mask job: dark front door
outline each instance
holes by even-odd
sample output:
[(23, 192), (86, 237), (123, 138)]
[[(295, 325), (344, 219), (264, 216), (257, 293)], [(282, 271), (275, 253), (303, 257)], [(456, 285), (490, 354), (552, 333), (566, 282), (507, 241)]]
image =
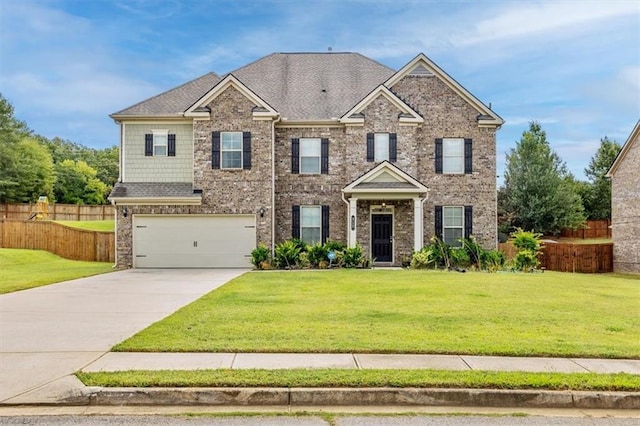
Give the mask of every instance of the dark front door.
[(392, 260), (393, 247), (392, 240), (392, 214), (372, 214), (372, 257), (378, 262), (391, 262)]

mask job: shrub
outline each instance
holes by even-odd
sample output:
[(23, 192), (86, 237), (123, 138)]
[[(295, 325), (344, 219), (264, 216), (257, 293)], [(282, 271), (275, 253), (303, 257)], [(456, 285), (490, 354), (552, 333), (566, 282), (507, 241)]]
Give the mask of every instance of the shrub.
[(525, 272), (532, 272), (539, 264), (537, 254), (530, 250), (525, 249), (518, 252), (514, 260), (516, 269)]
[(541, 248), (540, 241), (542, 234), (536, 233), (532, 231), (525, 231), (521, 228), (518, 228), (511, 234), (513, 246), (519, 251), (523, 250), (527, 250), (531, 251), (535, 253), (539, 252)]
[(483, 269), (483, 263), (482, 261), (485, 250), (477, 241), (474, 236), (470, 236), (470, 238), (462, 239), (461, 240), (463, 250), (465, 251), (468, 257), (469, 261), (469, 265), (471, 265), (478, 269)]
[(318, 267), (321, 262), (328, 262), (328, 251), (325, 245), (318, 243), (312, 246), (307, 246), (306, 252), (307, 250), (308, 260), (311, 267)]
[(259, 246), (252, 250), (251, 255), (251, 263), (258, 269), (266, 269), (262, 266), (265, 264), (268, 264), (270, 260), (270, 251), (264, 244), (260, 244)]
[(354, 268), (359, 266), (363, 266), (363, 258), (364, 260), (362, 249), (358, 243), (356, 246), (350, 248), (346, 248), (343, 252), (342, 258), (344, 267), (350, 268)]
[(309, 260), (309, 256), (307, 252), (301, 252), (299, 256), (297, 264), (298, 267), (303, 268), (308, 268), (312, 267), (312, 266)]
[(465, 249), (461, 248), (457, 248), (450, 251), (450, 267), (455, 268), (467, 268), (471, 263), (469, 255)]
[(302, 241), (301, 239), (297, 238), (293, 238), (288, 241), (290, 241), (299, 249), (300, 253), (306, 252), (307, 250), (307, 244)]
[(482, 261), (482, 267), (490, 272), (495, 272), (502, 269), (504, 267), (506, 259), (504, 253), (498, 250), (487, 250), (483, 252)]
[(277, 267), (290, 269), (295, 268), (298, 264), (302, 250), (297, 242), (292, 240), (287, 240), (280, 244), (275, 247), (275, 263)]
[(434, 267), (436, 259), (435, 258), (434, 253), (431, 247), (425, 246), (420, 250), (414, 253), (411, 259), (410, 266), (413, 269), (425, 269)]
[(451, 267), (451, 247), (438, 238), (436, 237), (432, 237), (429, 245), (432, 249), (434, 254), (436, 266), (441, 267), (447, 269)]
[(327, 251), (327, 252), (332, 251), (336, 252), (341, 252), (345, 250), (346, 246), (346, 245), (341, 242), (337, 241), (335, 241), (327, 240), (324, 246)]

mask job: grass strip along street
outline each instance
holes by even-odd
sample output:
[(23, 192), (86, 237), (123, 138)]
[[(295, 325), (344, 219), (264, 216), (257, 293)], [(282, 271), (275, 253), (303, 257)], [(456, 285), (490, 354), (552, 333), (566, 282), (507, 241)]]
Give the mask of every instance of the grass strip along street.
[(243, 275), (116, 346), (115, 351), (192, 352), (410, 353), (617, 358), (640, 358), (640, 277), (605, 274), (571, 274), (551, 272), (529, 274), (391, 270), (328, 270), (330, 271), (254, 272)]
[(0, 254), (0, 294), (31, 288), (112, 271), (112, 264), (107, 262), (96, 262), (78, 261), (65, 259), (45, 251), (21, 249), (10, 249), (2, 248)]
[(321, 387), (330, 388), (334, 387), (361, 388), (384, 387), (403, 388), (407, 387), (428, 388), (540, 389), (551, 390), (614, 391), (640, 391), (640, 376), (629, 374), (559, 373), (535, 373), (513, 372), (414, 370), (348, 370), (326, 369), (293, 369), (289, 370), (213, 370), (179, 371), (174, 370), (77, 373), (78, 378), (87, 386), (120, 387)]

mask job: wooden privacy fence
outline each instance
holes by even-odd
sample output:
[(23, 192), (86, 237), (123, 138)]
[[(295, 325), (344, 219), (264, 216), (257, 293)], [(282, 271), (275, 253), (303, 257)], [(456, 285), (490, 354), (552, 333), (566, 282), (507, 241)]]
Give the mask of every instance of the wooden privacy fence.
[[(545, 243), (540, 258), (540, 267), (548, 270), (564, 272), (593, 273), (604, 273), (613, 271), (613, 243), (591, 244), (549, 243)], [(514, 258), (517, 252), (514, 246), (509, 242), (499, 244), (499, 249), (503, 251), (508, 259)]]
[(73, 228), (49, 221), (34, 221), (0, 220), (0, 247), (7, 248), (32, 249), (45, 250), (65, 258), (75, 260), (107, 262), (115, 263), (115, 234), (111, 232), (92, 231)]
[[(76, 221), (85, 220), (110, 220), (114, 218), (114, 207), (111, 205), (88, 205), (64, 204), (50, 203), (47, 208), (50, 220), (72, 220)], [(36, 203), (30, 203), (16, 204), (4, 203), (0, 205), (0, 219), (16, 219), (25, 220), (29, 219), (34, 211), (36, 211)]]
[(565, 229), (561, 230), (561, 237), (568, 238), (579, 238), (583, 239), (602, 238), (611, 238), (611, 222), (610, 218), (605, 220), (590, 220), (586, 221), (585, 228), (573, 230), (571, 229)]

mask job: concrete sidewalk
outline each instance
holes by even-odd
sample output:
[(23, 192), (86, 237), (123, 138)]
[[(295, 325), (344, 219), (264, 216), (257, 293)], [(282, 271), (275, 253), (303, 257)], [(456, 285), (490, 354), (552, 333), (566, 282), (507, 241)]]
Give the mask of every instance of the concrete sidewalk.
[(312, 353), (308, 354), (288, 353), (138, 353), (110, 352), (81, 369), (86, 372), (140, 370), (188, 370), (211, 369), (316, 369), (325, 368), (348, 369), (426, 369), (462, 371), (469, 370), (574, 373), (619, 373), (640, 374), (640, 360), (616, 359), (557, 358), (523, 357), (470, 356), (466, 355), (415, 355), (393, 354), (326, 354)]

